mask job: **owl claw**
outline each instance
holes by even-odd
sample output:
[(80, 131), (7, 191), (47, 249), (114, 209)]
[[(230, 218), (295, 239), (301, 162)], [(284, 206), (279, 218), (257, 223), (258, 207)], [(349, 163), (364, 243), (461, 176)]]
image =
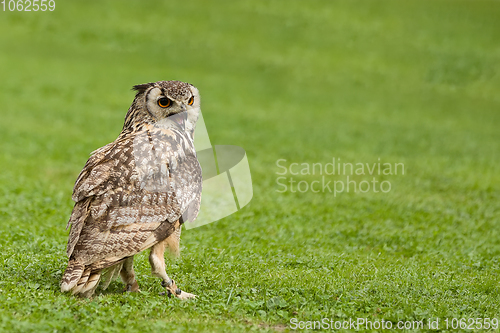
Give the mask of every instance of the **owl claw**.
[(182, 291), (181, 292), (179, 295), (174, 295), (178, 298), (182, 300), (192, 299), (196, 299), (197, 297), (197, 295), (196, 295)]
[(136, 280), (133, 284), (127, 284), (123, 292), (136, 292), (140, 293), (141, 291), (138, 285)]
[[(193, 294), (182, 291), (181, 289), (177, 287), (174, 280), (173, 281), (172, 279), (170, 284), (166, 286), (167, 292), (166, 290), (166, 294), (169, 298), (173, 295), (179, 299), (183, 300), (192, 299), (196, 298), (197, 296)], [(165, 295), (165, 292), (161, 294)]]
[(168, 282), (164, 280), (161, 283), (162, 287), (167, 288), (173, 284), (174, 282), (171, 278)]

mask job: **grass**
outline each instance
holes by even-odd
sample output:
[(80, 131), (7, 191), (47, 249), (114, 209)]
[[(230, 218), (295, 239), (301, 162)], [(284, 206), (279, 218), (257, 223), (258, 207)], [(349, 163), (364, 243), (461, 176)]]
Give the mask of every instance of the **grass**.
[[(217, 331), (280, 330), (289, 328), (291, 318), (302, 320), (365, 318), (388, 321), (457, 318), (500, 318), (500, 111), (500, 49), (498, 45), (500, 5), (498, 1), (265, 1), (165, 2), (107, 1), (57, 2), (55, 12), (22, 13), (0, 12), (0, 99), (2, 103), (0, 131), (0, 330), (5, 332), (106, 331)], [(146, 254), (140, 254), (135, 262), (142, 294), (122, 294), (120, 283), (86, 301), (59, 293), (59, 281), (65, 266), (66, 223), (72, 208), (71, 189), (90, 152), (116, 138), (133, 96), (131, 85), (163, 79), (178, 79), (195, 84), (201, 91), (203, 115), (213, 144), (233, 144), (246, 148), (252, 173), (254, 196), (250, 204), (239, 212), (218, 222), (183, 232), (181, 260), (168, 263), (168, 271), (183, 289), (201, 296), (196, 301), (182, 302), (160, 296), (161, 283), (150, 275)], [(279, 194), (277, 159), (287, 159), (284, 163), (330, 163), (334, 157), (350, 163), (405, 163), (405, 175), (376, 176), (391, 183), (391, 192), (381, 193), (284, 192)], [(321, 175), (285, 175), (299, 181), (321, 180)], [(329, 181), (347, 180), (345, 175), (326, 176)], [(355, 176), (356, 181), (371, 180), (372, 176)]]

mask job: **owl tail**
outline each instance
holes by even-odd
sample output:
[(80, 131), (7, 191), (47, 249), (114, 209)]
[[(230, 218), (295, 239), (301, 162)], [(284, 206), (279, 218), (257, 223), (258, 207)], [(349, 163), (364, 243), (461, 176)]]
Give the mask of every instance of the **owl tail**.
[(66, 292), (74, 288), (82, 276), (84, 271), (85, 265), (82, 264), (76, 261), (69, 261), (68, 265), (63, 275), (61, 282), (61, 291)]
[(71, 291), (73, 295), (77, 294), (83, 297), (91, 297), (97, 287), (101, 277), (101, 271), (92, 271), (90, 266), (84, 267), (86, 266), (75, 261), (70, 261), (61, 281), (61, 291), (64, 292)]

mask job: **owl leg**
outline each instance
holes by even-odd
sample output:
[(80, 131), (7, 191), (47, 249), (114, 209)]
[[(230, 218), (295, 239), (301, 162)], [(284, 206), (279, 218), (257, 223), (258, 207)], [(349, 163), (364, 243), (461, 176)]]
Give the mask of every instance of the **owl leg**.
[(124, 261), (123, 264), (120, 274), (122, 281), (125, 283), (126, 287), (124, 291), (131, 292), (140, 292), (140, 290), (137, 281), (135, 277), (135, 273), (133, 267), (133, 256), (131, 256)]
[(166, 272), (165, 267), (164, 254), (165, 248), (167, 244), (166, 239), (154, 245), (151, 249), (149, 260), (151, 265), (152, 271), (152, 275), (158, 277), (162, 279), (162, 286), (166, 288), (168, 296), (174, 295), (176, 297), (180, 299), (187, 299), (194, 298), (197, 296), (180, 290), (176, 285), (175, 281), (169, 278)]
[(181, 225), (178, 225), (177, 227), (171, 235), (164, 240), (166, 247), (167, 248), (171, 258), (176, 259), (180, 257), (180, 241), (181, 229)]

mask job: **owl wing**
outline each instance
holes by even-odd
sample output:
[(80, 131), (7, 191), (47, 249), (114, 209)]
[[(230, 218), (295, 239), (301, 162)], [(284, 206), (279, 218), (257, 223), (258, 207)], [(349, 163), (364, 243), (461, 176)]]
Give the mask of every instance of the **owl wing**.
[(73, 191), (73, 198), (76, 203), (68, 223), (71, 227), (67, 250), (67, 256), (85, 265), (102, 261), (114, 261), (137, 253), (153, 245), (165, 234), (165, 230), (182, 216), (186, 219), (195, 219), (199, 209), (201, 194), (201, 169), (196, 157), (192, 143), (182, 133), (149, 128), (137, 134), (120, 137), (114, 142), (99, 149), (92, 154), (78, 178)]

